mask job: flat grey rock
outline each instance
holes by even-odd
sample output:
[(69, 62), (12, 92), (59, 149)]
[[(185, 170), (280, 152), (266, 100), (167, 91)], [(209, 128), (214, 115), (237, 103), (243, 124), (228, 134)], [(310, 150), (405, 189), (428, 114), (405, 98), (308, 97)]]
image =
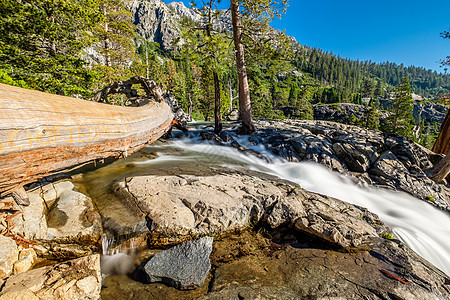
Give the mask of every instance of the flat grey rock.
[(149, 278), (150, 282), (162, 282), (180, 289), (192, 289), (201, 286), (204, 282), (211, 267), (209, 256), (212, 251), (213, 237), (204, 237), (195, 241), (184, 242), (172, 248), (158, 253), (148, 261), (144, 268)]

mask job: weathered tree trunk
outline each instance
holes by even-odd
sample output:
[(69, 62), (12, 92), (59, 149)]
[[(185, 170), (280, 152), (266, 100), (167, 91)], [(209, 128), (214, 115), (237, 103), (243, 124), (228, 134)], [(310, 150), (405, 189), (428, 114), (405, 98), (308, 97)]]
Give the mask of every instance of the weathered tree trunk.
[(433, 146), (432, 151), (439, 154), (448, 154), (433, 168), (429, 177), (436, 182), (440, 183), (449, 175), (450, 171), (450, 108), (442, 124), (437, 140)]
[(0, 84), (0, 195), (7, 194), (21, 186), (57, 172), (92, 160), (110, 157), (125, 157), (129, 154), (154, 141), (171, 128), (174, 115), (170, 106), (166, 101), (152, 101), (146, 105), (139, 107), (122, 107), (56, 95)]
[(450, 150), (445, 157), (433, 168), (432, 172), (429, 176), (432, 180), (438, 183), (442, 182), (450, 173)]
[(450, 108), (441, 126), (441, 128), (437, 139), (432, 149), (432, 151), (439, 154), (443, 154), (448, 153), (449, 150), (450, 152)]
[(239, 8), (239, 1), (235, 0), (231, 0), (231, 5), (230, 7), (232, 15), (233, 36), (235, 48), (237, 70), (239, 82), (239, 100), (240, 113), (242, 121), (241, 133), (250, 133), (255, 131), (255, 128), (253, 124), (251, 108), (251, 103), (244, 55), (244, 46), (242, 42), (242, 33), (241, 29), (242, 27), (240, 19)]
[(213, 73), (215, 92), (215, 105), (214, 109), (215, 119), (215, 126), (214, 131), (217, 135), (218, 134), (222, 131), (222, 123), (220, 109), (221, 109), (220, 96), (220, 88), (218, 76), (217, 72), (214, 71)]

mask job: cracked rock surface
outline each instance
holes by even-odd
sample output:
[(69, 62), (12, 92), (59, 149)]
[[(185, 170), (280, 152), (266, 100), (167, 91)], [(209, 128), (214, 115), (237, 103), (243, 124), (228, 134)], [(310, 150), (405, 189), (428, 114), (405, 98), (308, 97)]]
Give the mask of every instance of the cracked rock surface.
[(39, 268), (9, 277), (6, 281), (0, 293), (0, 300), (19, 299), (37, 300), (40, 299), (99, 299), (101, 287), (100, 260), (100, 255), (96, 254), (69, 261), (51, 266)]
[[(332, 250), (307, 236), (295, 234), (290, 230), (282, 230), (270, 238), (254, 231), (245, 231), (239, 234), (215, 240), (211, 257), (212, 271), (203, 285), (194, 290), (182, 291), (157, 283), (151, 285), (134, 281), (126, 276), (113, 276), (105, 280), (102, 299), (180, 299), (351, 299), (448, 299), (450, 288), (448, 278), (410, 250), (397, 242), (376, 238), (371, 241), (372, 250), (351, 253)], [(407, 283), (407, 285), (385, 274), (380, 270), (385, 270)]]
[[(312, 234), (337, 247), (358, 247), (367, 237), (373, 237), (385, 230), (379, 221), (377, 216), (365, 210), (336, 199), (303, 190), (296, 186), (276, 179), (261, 178), (237, 173), (235, 174), (219, 174), (207, 176), (180, 175), (176, 176), (169, 175), (163, 176), (146, 175), (126, 178), (115, 183), (112, 190), (133, 210), (141, 212), (142, 222), (146, 221), (148, 225), (148, 233), (152, 239), (165, 243), (175, 243), (198, 236), (238, 231), (260, 221), (265, 221), (272, 229), (284, 225), (306, 233)], [(120, 223), (121, 214), (115, 215), (109, 214), (110, 217), (118, 218), (116, 224)]]

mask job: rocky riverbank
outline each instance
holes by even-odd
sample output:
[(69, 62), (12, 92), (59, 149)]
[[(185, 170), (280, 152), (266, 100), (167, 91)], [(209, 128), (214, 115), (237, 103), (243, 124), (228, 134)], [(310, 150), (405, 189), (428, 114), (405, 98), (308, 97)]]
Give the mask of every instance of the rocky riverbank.
[(449, 202), (450, 196), (448, 188), (444, 185), (437, 184), (428, 178), (425, 172), (436, 164), (443, 156), (437, 155), (407, 138), (395, 135), (389, 135), (377, 130), (369, 130), (361, 127), (325, 121), (276, 120), (278, 121), (256, 121), (258, 130), (254, 141), (264, 143), (275, 153), (291, 161), (313, 161), (321, 164), (332, 170), (348, 175), (361, 184), (364, 184), (404, 191), (429, 203), (446, 210), (450, 208)]
[[(450, 295), (450, 278), (399, 241), (392, 238), (392, 232), (379, 217), (362, 207), (304, 190), (298, 185), (260, 172), (242, 169), (233, 170), (220, 163), (201, 164), (197, 162), (182, 165), (168, 160), (150, 167), (144, 163), (162, 154), (143, 150), (126, 159), (58, 182), (42, 182), (29, 188), (30, 206), (19, 206), (10, 198), (3, 198), (0, 253), (0, 299), (29, 298), (102, 299), (247, 299), (340, 298), (367, 299), (447, 299)], [(270, 150), (292, 161), (312, 160), (348, 175), (361, 184), (389, 187), (406, 191), (444, 209), (448, 209), (448, 198), (445, 187), (429, 181), (423, 172), (440, 158), (406, 139), (335, 123), (311, 121), (257, 121), (258, 133), (249, 138), (250, 144), (265, 143)], [(187, 268), (184, 257), (202, 260), (201, 274), (187, 281), (175, 270)], [(236, 147), (250, 155), (264, 156), (222, 136), (216, 142)], [(187, 243), (178, 250), (171, 247), (187, 241), (196, 240), (209, 236), (199, 247)], [(101, 270), (100, 257), (102, 236), (111, 239), (110, 246), (104, 245)], [(171, 262), (177, 256), (176, 263), (164, 263), (168, 256)], [(124, 252), (118, 256), (114, 256), (120, 249)]]

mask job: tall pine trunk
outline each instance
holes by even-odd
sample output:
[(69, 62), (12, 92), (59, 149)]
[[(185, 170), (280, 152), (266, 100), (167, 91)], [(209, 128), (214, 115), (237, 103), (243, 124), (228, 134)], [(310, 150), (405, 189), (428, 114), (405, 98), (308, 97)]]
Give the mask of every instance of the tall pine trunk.
[(235, 48), (237, 69), (239, 84), (239, 104), (240, 112), (242, 123), (241, 133), (250, 133), (255, 131), (252, 118), (250, 95), (248, 82), (245, 62), (244, 55), (244, 46), (241, 38), (242, 34), (241, 29), (242, 28), (239, 11), (239, 1), (235, 0), (231, 0), (231, 5), (230, 7), (232, 15), (233, 36)]
[(214, 112), (215, 124), (214, 133), (219, 134), (222, 130), (222, 123), (220, 109), (221, 104), (220, 101), (220, 87), (219, 82), (218, 75), (216, 71), (214, 71), (213, 74), (214, 81), (215, 95), (215, 103)]
[(107, 67), (111, 67), (110, 50), (110, 43), (108, 35), (109, 27), (108, 29), (107, 12), (105, 7), (103, 11), (105, 17), (104, 30), (104, 45), (106, 60), (106, 65)]

